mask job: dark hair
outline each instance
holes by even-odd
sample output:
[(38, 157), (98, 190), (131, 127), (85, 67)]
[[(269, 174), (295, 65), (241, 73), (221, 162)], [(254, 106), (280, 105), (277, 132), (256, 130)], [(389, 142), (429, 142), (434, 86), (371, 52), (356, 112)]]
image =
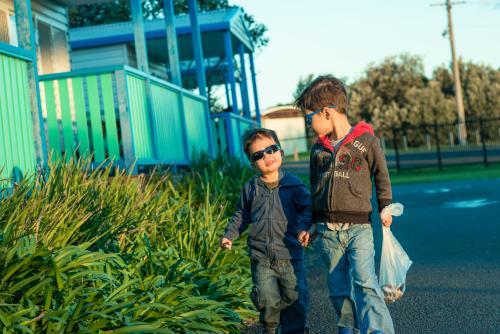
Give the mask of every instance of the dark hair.
[(341, 80), (331, 75), (322, 75), (313, 80), (302, 92), (299, 97), (295, 101), (294, 105), (303, 112), (306, 110), (315, 110), (321, 108), (327, 107), (330, 105), (335, 105), (338, 112), (343, 114), (347, 114), (347, 92), (345, 86)]
[(275, 131), (269, 129), (261, 128), (251, 128), (246, 130), (244, 134), (242, 135), (241, 140), (243, 144), (244, 151), (247, 156), (249, 160), (251, 160), (250, 153), (250, 146), (258, 139), (264, 137), (269, 138), (274, 140), (277, 145), (281, 147), (279, 140)]

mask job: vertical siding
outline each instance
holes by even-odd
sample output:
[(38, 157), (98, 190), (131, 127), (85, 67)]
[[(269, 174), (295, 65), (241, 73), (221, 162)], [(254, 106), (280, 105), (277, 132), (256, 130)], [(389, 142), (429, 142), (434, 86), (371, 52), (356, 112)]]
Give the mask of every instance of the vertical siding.
[(189, 158), (185, 152), (183, 142), (183, 127), (181, 115), (180, 100), (179, 92), (159, 84), (153, 82), (151, 91), (152, 93), (152, 106), (156, 121), (155, 125), (157, 136), (159, 159), (172, 161), (185, 160)]
[(76, 49), (71, 51), (71, 60), (72, 70), (88, 69), (100, 67), (113, 66), (126, 64), (127, 60), (126, 45), (119, 44), (117, 45), (83, 49)]
[(111, 74), (105, 74), (100, 76), (101, 83), (102, 103), (103, 103), (106, 140), (108, 151), (108, 158), (112, 160), (120, 157), (119, 141), (117, 127), (116, 109), (115, 104), (114, 97), (114, 93)]
[(207, 122), (205, 102), (185, 94), (183, 97), (184, 110), (186, 117), (189, 151), (190, 158), (194, 151), (199, 152), (203, 151), (208, 152), (210, 143), (207, 128)]
[[(14, 171), (18, 174), (26, 176), (34, 172), (36, 167), (36, 161), (33, 132), (33, 124), (31, 112), (28, 81), (27, 65), (25, 61), (20, 60), (0, 54), (0, 179), (8, 179), (12, 177)], [(0, 181), (0, 186), (5, 183)]]
[(146, 83), (145, 79), (141, 79), (129, 74), (127, 76), (127, 93), (129, 100), (129, 106), (135, 157), (138, 158), (145, 158), (149, 159), (154, 158), (152, 146), (149, 120), (147, 111), (146, 88)]
[(105, 145), (103, 133), (103, 121), (101, 115), (99, 96), (97, 77), (95, 76), (88, 76), (86, 82), (87, 80), (87, 86), (89, 109), (91, 128), (91, 135), (93, 146), (94, 159), (97, 161), (103, 161), (105, 158)]
[(72, 83), (73, 93), (73, 99), (77, 132), (77, 146), (81, 157), (85, 158), (91, 154), (90, 144), (89, 137), (88, 120), (86, 110), (84, 93), (83, 78), (71, 78)]

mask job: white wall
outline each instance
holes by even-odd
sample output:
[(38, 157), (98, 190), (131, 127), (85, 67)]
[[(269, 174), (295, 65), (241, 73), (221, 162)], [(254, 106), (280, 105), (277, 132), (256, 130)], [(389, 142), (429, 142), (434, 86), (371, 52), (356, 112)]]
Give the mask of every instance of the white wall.
[[(65, 72), (70, 70), (69, 57), (69, 47), (67, 42), (68, 20), (67, 8), (58, 4), (54, 1), (48, 0), (32, 0), (32, 10), (36, 31), (38, 69), (40, 74), (45, 74), (59, 72)], [(8, 14), (8, 32), (10, 44), (17, 45), (17, 34), (15, 22), (13, 0), (0, 0), (0, 11)], [(38, 29), (43, 26), (43, 36)], [(1, 26), (6, 25), (2, 18)], [(0, 27), (3, 33), (6, 27)]]
[(306, 133), (304, 119), (303, 117), (295, 117), (293, 118), (269, 119), (262, 119), (262, 127), (274, 130), (277, 134), (286, 155), (292, 155), (294, 152), (294, 147), (296, 147), (299, 153), (308, 151), (307, 148)]
[(128, 60), (127, 49), (125, 44), (118, 44), (116, 45), (106, 46), (84, 49), (77, 49), (72, 51), (71, 56), (72, 69), (75, 70), (93, 68), (110, 66), (121, 65), (129, 65)]

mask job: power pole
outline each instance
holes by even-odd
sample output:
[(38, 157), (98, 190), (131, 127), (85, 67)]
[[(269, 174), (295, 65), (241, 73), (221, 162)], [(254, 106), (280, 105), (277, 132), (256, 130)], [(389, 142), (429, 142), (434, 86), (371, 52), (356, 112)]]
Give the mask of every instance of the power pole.
[(453, 5), (463, 4), (467, 3), (465, 1), (461, 1), (451, 2), (450, 0), (446, 0), (446, 3), (440, 4), (434, 4), (430, 6), (446, 6), (447, 11), (448, 27), (448, 33), (450, 41), (451, 50), (452, 56), (452, 68), (454, 80), (455, 88), (455, 95), (457, 107), (458, 119), (458, 138), (461, 145), (465, 145), (467, 140), (467, 133), (465, 121), (465, 116), (463, 102), (462, 86), (461, 85), (458, 62), (457, 63), (456, 54), (454, 36), (451, 11)]

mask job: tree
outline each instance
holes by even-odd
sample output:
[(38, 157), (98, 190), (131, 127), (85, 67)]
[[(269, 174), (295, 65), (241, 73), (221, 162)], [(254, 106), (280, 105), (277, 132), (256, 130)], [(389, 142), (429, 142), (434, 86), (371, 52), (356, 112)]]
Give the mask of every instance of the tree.
[[(500, 69), (495, 69), (489, 66), (476, 64), (469, 62), (465, 63), (460, 60), (459, 66), (463, 89), (465, 114), (467, 119), (489, 118), (500, 117)], [(439, 82), (441, 91), (447, 96), (453, 97), (454, 93), (453, 78), (449, 69), (444, 67), (439, 67), (434, 72), (433, 77)]]
[(415, 117), (414, 101), (408, 93), (413, 90), (413, 95), (418, 94), (416, 91), (423, 89), (428, 84), (428, 80), (425, 75), (422, 59), (417, 56), (404, 54), (402, 55), (389, 57), (385, 59), (379, 64), (370, 64), (366, 70), (364, 76), (350, 86), (350, 113), (352, 117), (364, 119), (373, 123), (377, 127), (405, 126), (410, 125)]

